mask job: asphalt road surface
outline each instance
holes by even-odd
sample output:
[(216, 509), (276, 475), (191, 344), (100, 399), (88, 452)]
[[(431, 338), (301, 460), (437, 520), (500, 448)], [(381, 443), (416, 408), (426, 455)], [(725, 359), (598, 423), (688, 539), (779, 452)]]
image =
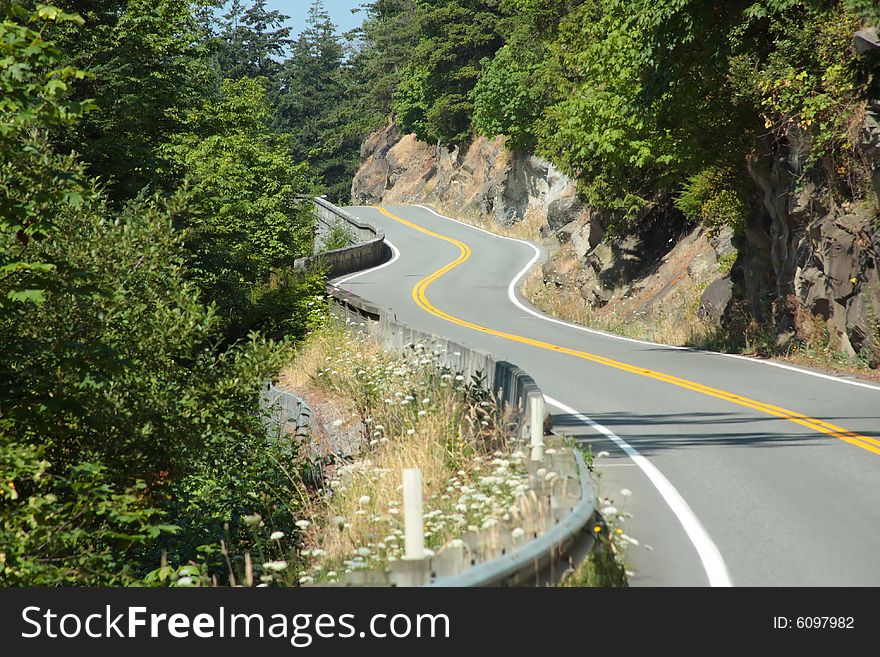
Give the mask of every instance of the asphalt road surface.
[[(401, 322), (490, 352), (527, 370), (545, 393), (557, 431), (573, 434), (610, 455), (597, 460), (598, 492), (632, 514), (626, 531), (641, 543), (629, 549), (633, 586), (880, 586), (880, 386), (735, 356), (669, 347), (600, 333), (544, 317), (515, 292), (516, 285), (539, 257), (538, 247), (525, 242), (499, 237), (439, 215), (421, 206), (389, 206), (381, 208), (352, 207), (349, 212), (382, 228), (396, 255), (381, 267), (337, 279), (336, 285), (393, 310)], [(633, 492), (627, 499), (618, 492), (625, 487)]]

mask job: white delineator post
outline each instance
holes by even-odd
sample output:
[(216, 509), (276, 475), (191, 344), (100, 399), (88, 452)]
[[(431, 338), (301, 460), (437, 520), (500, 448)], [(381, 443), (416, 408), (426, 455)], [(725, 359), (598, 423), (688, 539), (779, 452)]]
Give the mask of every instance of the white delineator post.
[(424, 538), (423, 503), (421, 474), (419, 469), (403, 469), (403, 488), (405, 543), (405, 552), (404, 559), (411, 560), (423, 559), (425, 555)]
[(531, 461), (539, 461), (543, 459), (544, 451), (544, 432), (543, 428), (545, 412), (545, 407), (544, 400), (542, 395), (529, 396), (528, 400), (530, 417)]

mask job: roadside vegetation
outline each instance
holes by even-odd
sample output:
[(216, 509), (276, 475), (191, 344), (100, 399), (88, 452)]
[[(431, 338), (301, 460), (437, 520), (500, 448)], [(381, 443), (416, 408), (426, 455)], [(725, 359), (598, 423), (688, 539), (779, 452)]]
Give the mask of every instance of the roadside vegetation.
[(296, 446), (270, 440), (261, 402), (263, 386), (289, 360), (292, 349), (311, 327), (310, 304), (324, 289), (323, 273), (293, 271), (293, 260), (312, 249), (312, 216), (296, 197), (319, 189), (309, 165), (294, 157), (290, 134), (276, 126), (271, 87), (257, 69), (237, 69), (231, 61), (263, 57), (238, 39), (230, 21), (206, 12), (207, 3), (118, 1), (100, 3), (65, 1), (58, 7), (24, 1), (0, 1), (0, 474), (0, 586), (160, 584), (195, 576), (223, 584), (233, 583), (247, 558), (277, 552), (271, 533), (275, 524), (295, 532), (305, 504), (303, 462)]
[(332, 421), (333, 431), (354, 430), (363, 437), (351, 459), (337, 459), (324, 468), (324, 482), (310, 503), (305, 553), (310, 556), (309, 568), (299, 582), (338, 582), (355, 569), (383, 570), (387, 564), (403, 556), (403, 525), (401, 479), (403, 468), (419, 468), (425, 492), (425, 547), (436, 553), (466, 532), (487, 528), (504, 517), (526, 488), (525, 454), (510, 442), (509, 428), (503, 413), (478, 381), (471, 381), (438, 365), (439, 351), (430, 343), (415, 343), (405, 355), (395, 356), (381, 350), (364, 335), (350, 332), (333, 320), (311, 334), (288, 367), (282, 371), (280, 382), (308, 397), (331, 401), (341, 416)]

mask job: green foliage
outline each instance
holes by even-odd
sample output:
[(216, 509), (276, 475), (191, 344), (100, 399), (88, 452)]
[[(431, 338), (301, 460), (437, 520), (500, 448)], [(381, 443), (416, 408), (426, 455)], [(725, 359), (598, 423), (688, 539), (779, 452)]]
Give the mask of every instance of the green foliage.
[[(296, 446), (267, 430), (262, 398), (264, 384), (289, 357), (289, 337), (307, 332), (316, 295), (324, 290), (321, 272), (294, 272), (293, 258), (309, 251), (312, 217), (297, 195), (309, 191), (306, 168), (291, 161), (289, 141), (269, 128), (274, 113), (266, 98), (265, 81), (245, 77), (214, 86), (215, 65), (198, 8), (187, 3), (118, 0), (104, 3), (67, 2), (86, 17), (39, 5), (30, 13), (5, 3), (0, 26), (0, 206), (2, 210), (0, 354), (0, 582), (17, 585), (132, 584), (162, 564), (163, 554), (175, 560), (178, 575), (197, 563), (201, 578), (226, 580), (244, 554), (268, 555), (279, 546), (242, 519), (258, 515), (290, 532), (303, 500), (302, 463)], [(111, 184), (112, 200), (91, 174), (97, 172)], [(67, 153), (71, 147), (85, 153), (88, 164)], [(165, 194), (140, 192), (145, 185), (165, 189)], [(76, 67), (81, 61), (93, 67), (88, 75)]]
[(291, 28), (282, 26), (287, 18), (276, 10), (267, 10), (266, 0), (258, 0), (248, 7), (240, 0), (233, 0), (222, 19), (216, 41), (218, 45), (217, 59), (221, 74), (225, 77), (238, 80), (243, 77), (275, 79), (280, 70), (279, 59), (283, 57), (286, 48), (290, 43)]
[(529, 50), (524, 57), (508, 46), (504, 46), (487, 64), (473, 92), (474, 106), (473, 125), (476, 133), (490, 137), (503, 134), (507, 137), (506, 145), (515, 150), (532, 150), (536, 145), (535, 125), (543, 108), (538, 78), (543, 61), (539, 53)]
[(321, 186), (331, 200), (344, 202), (349, 198), (351, 179), (357, 166), (360, 141), (362, 133), (357, 130), (358, 123), (352, 100), (352, 83), (348, 67), (344, 63), (344, 48), (326, 11), (321, 0), (314, 0), (310, 6), (305, 28), (293, 44), (291, 55), (284, 63), (279, 74), (279, 92), (275, 100), (278, 111), (278, 127), (290, 136), (290, 147), (294, 160), (308, 162), (311, 175)]
[(47, 141), (48, 130), (73, 122), (94, 106), (91, 102), (70, 100), (68, 92), (70, 83), (85, 78), (85, 72), (70, 66), (62, 66), (62, 54), (47, 37), (51, 29), (58, 24), (68, 23), (81, 24), (82, 18), (45, 5), (31, 15), (14, 7), (0, 9), (0, 106), (0, 152), (4, 153), (0, 167), (0, 277), (23, 281), (20, 273), (29, 272), (28, 285), (10, 285), (0, 300), (0, 310), (11, 300), (40, 302), (43, 298), (53, 263), (34, 259), (32, 243), (44, 239), (57, 231), (56, 218), (62, 210), (81, 206), (89, 190), (74, 159), (57, 153)]
[[(312, 220), (309, 204), (297, 202), (297, 195), (308, 191), (305, 166), (291, 161), (288, 141), (270, 129), (271, 110), (267, 103), (262, 80), (244, 78), (237, 81), (224, 80), (218, 100), (207, 102), (184, 120), (186, 132), (176, 137), (166, 150), (166, 156), (173, 164), (176, 177), (189, 180), (191, 198), (186, 212), (175, 218), (187, 245), (189, 275), (198, 285), (207, 299), (216, 303), (230, 337), (240, 337), (262, 324), (259, 307), (270, 303), (269, 296), (273, 291), (282, 296), (290, 296), (292, 292), (303, 292), (302, 298), (309, 296), (307, 281), (279, 272), (292, 267), (295, 259), (309, 252)], [(295, 305), (287, 311), (294, 314)]]
[(42, 449), (0, 438), (0, 467), (4, 481), (0, 482), (0, 579), (2, 586), (123, 585), (135, 582), (138, 576), (134, 568), (136, 551), (159, 537), (177, 532), (177, 527), (161, 523), (161, 511), (144, 505), (145, 482), (139, 481), (123, 491), (110, 483), (106, 467), (96, 463), (82, 462), (54, 473), (52, 464), (43, 458)]
[(84, 25), (58, 30), (56, 44), (71, 65), (88, 69), (90, 75), (74, 86), (74, 99), (92, 98), (100, 110), (89, 114), (63, 135), (64, 146), (81, 154), (91, 175), (97, 176), (108, 185), (109, 196), (120, 203), (132, 198), (145, 188), (173, 190), (179, 181), (165, 176), (167, 169), (161, 155), (162, 145), (181, 129), (180, 119), (216, 90), (217, 80), (209, 40), (195, 13), (195, 8), (209, 2), (181, 2), (177, 0), (107, 0), (97, 3), (84, 0), (70, 0), (64, 3), (76, 8), (85, 20)]
[(352, 244), (353, 240), (352, 236), (344, 223), (340, 219), (331, 226), (329, 231), (324, 238), (321, 250), (327, 251), (344, 248)]
[(754, 52), (740, 55), (745, 61), (737, 62), (738, 71), (747, 70), (751, 74), (736, 80), (740, 89), (752, 99), (763, 120), (763, 127), (778, 137), (802, 134), (809, 136), (811, 162), (828, 157), (832, 176), (855, 167), (853, 148), (857, 139), (851, 126), (859, 100), (864, 96), (857, 65), (852, 56), (850, 45), (853, 33), (861, 27), (859, 18), (838, 8), (796, 5), (781, 12), (753, 15), (751, 20), (766, 22), (770, 31), (777, 35), (774, 51), (761, 61)]
[(712, 232), (723, 226), (728, 226), (739, 232), (743, 229), (749, 210), (748, 204), (740, 185), (737, 181), (737, 175), (734, 171), (714, 167), (705, 170), (691, 177), (680, 194), (675, 200), (675, 206), (691, 219), (698, 220)]
[(392, 99), (404, 76), (404, 72), (411, 59), (419, 38), (416, 20), (416, 0), (375, 0), (361, 6), (365, 16), (363, 24), (355, 33), (360, 45), (353, 55), (351, 72), (356, 91), (354, 99), (355, 108), (365, 134), (369, 130), (383, 125), (392, 111)]
[[(0, 368), (4, 382), (0, 404), (3, 411), (4, 444), (13, 452), (22, 444), (38, 450), (51, 484), (64, 490), (66, 497), (50, 489), (35, 496), (55, 495), (40, 521), (60, 540), (66, 530), (96, 537), (59, 555), (55, 565), (63, 571), (44, 578), (68, 577), (91, 583), (112, 583), (136, 574), (149, 564), (157, 564), (163, 549), (184, 561), (200, 557), (197, 548), (225, 536), (228, 543), (249, 550), (253, 539), (239, 528), (241, 517), (255, 511), (289, 520), (295, 506), (299, 456), (289, 445), (271, 444), (259, 409), (262, 385), (287, 358), (286, 347), (256, 337), (217, 354), (218, 320), (212, 309), (201, 306), (195, 285), (185, 280), (184, 249), (171, 221), (186, 210), (181, 196), (168, 203), (140, 200), (127, 207), (119, 218), (109, 216), (99, 204), (62, 217), (58, 228), (67, 238), (44, 241), (41, 254), (57, 263), (54, 273), (59, 279), (40, 306), (19, 304), (0, 319)], [(2, 509), (7, 532), (22, 532), (31, 517), (19, 506)], [(135, 552), (111, 551), (116, 562), (105, 556), (103, 536), (117, 536), (130, 542)], [(75, 574), (79, 558), (107, 563), (105, 570), (96, 569), (92, 579)], [(119, 518), (107, 515), (105, 505), (135, 516), (129, 535), (118, 528)], [(152, 507), (164, 510), (163, 524), (181, 527), (176, 537), (154, 529)], [(30, 543), (20, 543), (21, 554), (40, 561), (42, 553)], [(131, 485), (139, 488), (135, 497), (121, 496)], [(124, 559), (127, 567), (112, 571)], [(88, 473), (87, 484), (76, 483)]]
[(499, 30), (501, 16), (498, 0), (441, 0), (437, 2), (417, 2), (415, 16), (419, 39), (399, 87), (393, 98), (393, 108), (402, 129), (416, 133), (421, 140), (455, 144), (466, 143), (472, 137), (471, 116), (473, 112), (471, 93), (479, 78), (481, 60), (493, 55), (503, 43)]

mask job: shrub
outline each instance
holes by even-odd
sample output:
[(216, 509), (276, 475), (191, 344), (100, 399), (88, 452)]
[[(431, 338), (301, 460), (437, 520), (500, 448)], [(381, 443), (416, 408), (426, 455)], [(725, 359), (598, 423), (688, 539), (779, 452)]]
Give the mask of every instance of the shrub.
[(741, 231), (748, 215), (749, 208), (742, 191), (738, 189), (735, 181), (735, 174), (728, 170), (716, 167), (712, 167), (690, 177), (682, 192), (675, 200), (675, 206), (688, 217), (700, 221), (710, 232), (727, 225), (737, 231)]

